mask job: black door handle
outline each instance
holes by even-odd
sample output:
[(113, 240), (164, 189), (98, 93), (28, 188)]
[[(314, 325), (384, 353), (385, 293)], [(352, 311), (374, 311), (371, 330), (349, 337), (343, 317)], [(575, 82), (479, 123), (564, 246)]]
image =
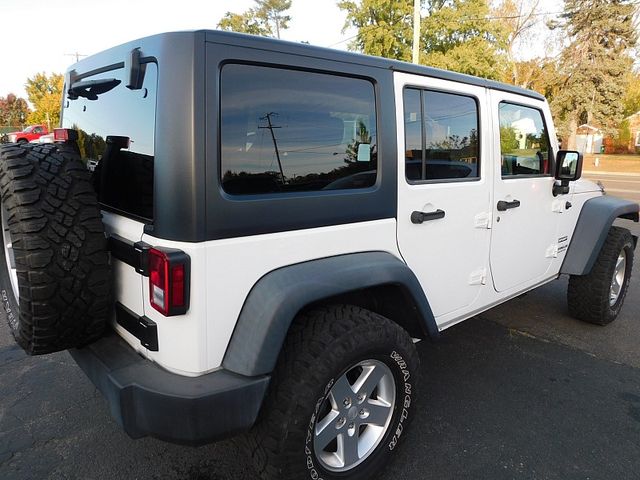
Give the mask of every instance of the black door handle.
[(521, 203), (520, 202), (519, 200), (514, 200), (509, 202), (507, 201), (502, 200), (497, 203), (497, 210), (500, 211), (506, 211), (506, 210), (519, 207)]
[(433, 212), (426, 212), (416, 211), (412, 212), (411, 217), (411, 222), (414, 224), (420, 224), (426, 221), (440, 219), (445, 217), (445, 211), (439, 209)]

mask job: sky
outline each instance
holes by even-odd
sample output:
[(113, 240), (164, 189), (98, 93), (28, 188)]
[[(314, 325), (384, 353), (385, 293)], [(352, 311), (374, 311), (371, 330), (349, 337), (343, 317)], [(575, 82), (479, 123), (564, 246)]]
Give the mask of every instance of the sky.
[[(12, 93), (25, 98), (24, 82), (39, 71), (63, 73), (75, 60), (74, 53), (90, 55), (134, 39), (162, 32), (201, 29), (214, 29), (227, 10), (240, 13), (254, 5), (253, 0), (182, 0), (178, 1), (156, 0), (0, 0), (0, 18), (3, 19), (0, 44), (2, 59), (0, 66), (0, 97)], [(282, 31), (281, 39), (296, 41), (305, 41), (318, 46), (346, 49), (349, 43), (346, 39), (356, 34), (355, 30), (342, 31), (346, 14), (336, 6), (336, 0), (293, 0), (289, 13), (292, 18), (289, 29)], [(558, 10), (558, 0), (542, 0), (542, 8), (548, 11)], [(530, 54), (542, 52), (522, 52)]]

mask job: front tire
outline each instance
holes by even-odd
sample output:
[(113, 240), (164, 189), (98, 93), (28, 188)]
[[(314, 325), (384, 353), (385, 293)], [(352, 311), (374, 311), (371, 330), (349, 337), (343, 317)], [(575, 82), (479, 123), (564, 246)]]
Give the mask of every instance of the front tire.
[(256, 469), (263, 479), (355, 479), (373, 479), (390, 460), (411, 419), (416, 390), (415, 385), (419, 359), (413, 342), (406, 332), (396, 324), (378, 314), (353, 306), (333, 306), (305, 313), (292, 326), (272, 379), (270, 390), (257, 425), (248, 437)]
[(600, 325), (605, 325), (614, 321), (620, 313), (629, 286), (634, 256), (634, 243), (630, 232), (626, 229), (612, 226), (590, 274), (580, 276), (572, 275), (569, 280), (568, 293), (569, 312), (574, 317), (589, 323)]

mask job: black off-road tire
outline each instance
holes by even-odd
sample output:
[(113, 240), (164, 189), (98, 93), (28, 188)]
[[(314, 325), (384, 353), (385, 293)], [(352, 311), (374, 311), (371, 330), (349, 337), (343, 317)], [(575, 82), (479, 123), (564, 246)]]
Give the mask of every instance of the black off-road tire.
[[(400, 440), (406, 436), (407, 427), (413, 415), (419, 359), (414, 344), (408, 334), (396, 324), (382, 316), (355, 306), (332, 306), (304, 313), (292, 326), (272, 378), (269, 391), (256, 426), (245, 438), (257, 473), (260, 478), (286, 480), (318, 479), (331, 480), (338, 479), (361, 480), (375, 478), (392, 457)], [(390, 422), (379, 444), (365, 460), (348, 471), (337, 473), (323, 468), (314, 450), (313, 438), (316, 418), (323, 416), (319, 413), (322, 404), (333, 384), (352, 366), (370, 358), (383, 363), (392, 371), (396, 398)]]
[(18, 284), (19, 304), (12, 288), (4, 247), (0, 248), (0, 292), (11, 330), (18, 344), (30, 355), (43, 354), (85, 345), (101, 335), (110, 313), (111, 297), (111, 266), (104, 229), (96, 197), (90, 182), (90, 174), (75, 152), (68, 147), (53, 145), (12, 145), (0, 146), (0, 187), (2, 208), (6, 214), (13, 247)]
[[(618, 227), (611, 227), (604, 244), (590, 273), (584, 276), (570, 275), (567, 295), (570, 315), (583, 321), (599, 325), (607, 325), (616, 319), (622, 307), (628, 288), (633, 265), (634, 245), (630, 232), (626, 229)], [(626, 267), (623, 284), (617, 299), (614, 304), (610, 306), (610, 293), (612, 280), (617, 260), (623, 249), (626, 255)]]

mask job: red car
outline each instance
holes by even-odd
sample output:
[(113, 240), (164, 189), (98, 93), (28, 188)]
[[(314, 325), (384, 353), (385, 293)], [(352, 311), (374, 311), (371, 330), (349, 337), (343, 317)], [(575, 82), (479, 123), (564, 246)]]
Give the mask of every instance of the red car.
[(44, 125), (34, 125), (26, 127), (23, 131), (9, 133), (8, 136), (9, 142), (13, 143), (18, 142), (29, 142), (33, 140), (39, 139), (40, 137), (49, 133), (47, 127)]

